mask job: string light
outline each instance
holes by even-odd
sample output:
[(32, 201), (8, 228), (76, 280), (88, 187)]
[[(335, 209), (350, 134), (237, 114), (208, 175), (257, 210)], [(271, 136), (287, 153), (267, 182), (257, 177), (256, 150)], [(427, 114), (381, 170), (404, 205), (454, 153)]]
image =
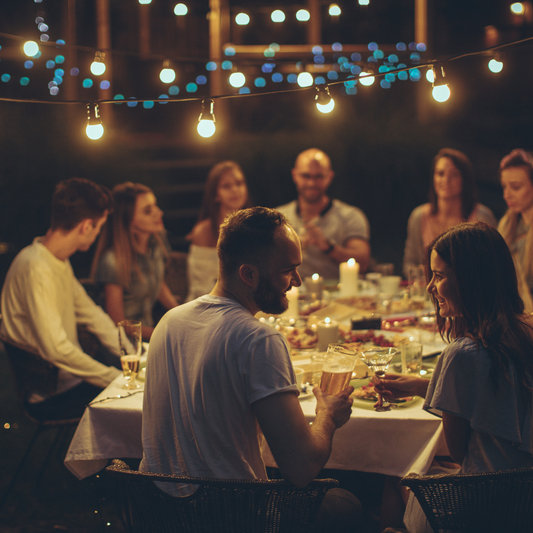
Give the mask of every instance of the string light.
[(209, 112), (206, 111), (206, 100), (202, 100), (202, 110), (198, 120), (198, 124), (197, 129), (199, 135), (205, 138), (212, 137), (216, 130), (214, 111), (214, 100), (210, 98), (209, 103)]
[(181, 3), (177, 3), (174, 9), (174, 14), (177, 16), (183, 16), (187, 15), (188, 11), (188, 7), (185, 4)]
[(369, 69), (369, 70), (361, 72), (359, 75), (359, 83), (360, 83), (365, 86), (370, 86), (375, 82), (375, 78), (374, 73), (373, 71)]
[(488, 63), (488, 67), (490, 71), (494, 73), (498, 73), (502, 71), (503, 67), (503, 62), (501, 61), (501, 57), (498, 55), (496, 55), (490, 59)]
[(338, 16), (341, 14), (341, 10), (339, 6), (337, 4), (333, 3), (329, 6), (329, 15), (332, 16)]
[(104, 134), (104, 130), (100, 116), (98, 103), (92, 104), (88, 103), (86, 107), (87, 107), (87, 119), (86, 134), (89, 139), (93, 140), (97, 140), (101, 138)]
[(359, 0), (359, 5), (369, 5), (369, 0)]
[(312, 75), (308, 72), (303, 72), (298, 75), (297, 80), (298, 85), (303, 88), (304, 87), (309, 87), (313, 85), (313, 79)]
[(95, 57), (92, 63), (91, 62), (90, 70), (93, 75), (98, 76), (102, 75), (106, 71), (105, 58), (105, 53), (98, 51), (95, 53)]
[(516, 2), (512, 4), (511, 3), (510, 8), (511, 12), (515, 15), (523, 15), (525, 12), (525, 7), (523, 3), (519, 2)]
[(277, 9), (279, 10), (274, 10), (271, 14), (271, 20), (276, 23), (280, 23), (285, 21), (285, 13), (281, 10)]
[(444, 80), (445, 75), (443, 67), (439, 63), (433, 66), (434, 79), (432, 93), (433, 98), (438, 102), (444, 102), (448, 100), (451, 94), (448, 84)]
[(322, 113), (326, 114), (331, 112), (335, 106), (335, 102), (330, 93), (328, 86), (322, 87), (316, 87), (317, 93), (315, 97), (317, 109)]
[(247, 14), (243, 12), (236, 14), (235, 21), (237, 25), (248, 25), (250, 22), (250, 16)]
[(176, 72), (170, 66), (170, 61), (166, 59), (163, 63), (163, 67), (161, 71), (159, 76), (161, 81), (168, 84), (173, 82), (176, 78)]
[(296, 18), (297, 20), (302, 22), (309, 21), (310, 19), (310, 14), (308, 10), (304, 9), (299, 9), (296, 14)]
[(151, 1), (153, 0), (139, 0), (139, 4), (144, 5), (151, 4)]
[(246, 78), (244, 74), (240, 72), (235, 72), (231, 74), (229, 78), (229, 82), (232, 87), (237, 88), (243, 87), (246, 82)]
[(25, 55), (32, 57), (36, 56), (39, 52), (39, 45), (34, 41), (28, 41), (24, 43), (23, 48)]

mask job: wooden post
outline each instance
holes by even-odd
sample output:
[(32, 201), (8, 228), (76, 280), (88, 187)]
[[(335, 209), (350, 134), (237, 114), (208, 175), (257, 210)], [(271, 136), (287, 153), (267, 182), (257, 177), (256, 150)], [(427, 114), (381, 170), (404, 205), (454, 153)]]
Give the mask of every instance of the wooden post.
[[(109, 0), (97, 0), (96, 4), (97, 26), (97, 49), (102, 52), (105, 52), (105, 57), (106, 71), (102, 78), (108, 80), (112, 84), (112, 66), (111, 45), (111, 31), (109, 5)], [(100, 107), (100, 113), (104, 123), (104, 127), (108, 127), (112, 125), (113, 117), (111, 110), (111, 105), (107, 104)], [(112, 99), (112, 93), (111, 89), (101, 89), (99, 86), (98, 91), (99, 99)]]
[(311, 45), (318, 45), (322, 43), (322, 30), (321, 21), (320, 4), (319, 0), (308, 0), (308, 9), (310, 14), (310, 18), (309, 23), (307, 26), (307, 43)]

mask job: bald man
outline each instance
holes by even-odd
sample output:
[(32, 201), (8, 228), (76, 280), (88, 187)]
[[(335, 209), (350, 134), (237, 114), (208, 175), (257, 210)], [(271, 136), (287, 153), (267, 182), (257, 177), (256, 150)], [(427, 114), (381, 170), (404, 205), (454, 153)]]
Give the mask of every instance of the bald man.
[(318, 273), (326, 279), (335, 279), (339, 277), (339, 264), (353, 257), (360, 265), (361, 272), (366, 271), (370, 257), (370, 248), (369, 241), (370, 233), (368, 220), (361, 210), (335, 199), (331, 199), (326, 192), (334, 176), (329, 156), (319, 149), (311, 148), (300, 153), (296, 159), (292, 175), (298, 194), (298, 199), (277, 208), (287, 217), (299, 235), (302, 245), (302, 263), (299, 269), (302, 278)]

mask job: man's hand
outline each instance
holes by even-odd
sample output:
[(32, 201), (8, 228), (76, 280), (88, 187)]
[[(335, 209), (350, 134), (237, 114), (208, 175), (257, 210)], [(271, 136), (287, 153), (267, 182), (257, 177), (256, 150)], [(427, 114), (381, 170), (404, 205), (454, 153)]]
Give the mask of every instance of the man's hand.
[(429, 383), (429, 380), (423, 378), (398, 374), (385, 374), (384, 378), (378, 378), (377, 376), (373, 376), (372, 381), (373, 381), (375, 390), (386, 398), (399, 398), (413, 396), (425, 397)]
[(331, 418), (337, 429), (344, 425), (350, 418), (352, 410), (353, 399), (349, 396), (354, 390), (353, 386), (349, 386), (345, 389), (336, 395), (330, 395), (322, 392), (320, 388), (317, 386), (312, 390), (317, 399), (316, 414), (318, 415), (320, 410), (321, 411), (327, 412)]
[(315, 225), (314, 221), (317, 219), (315, 218), (305, 224), (305, 239), (306, 245), (312, 245), (323, 251), (327, 250), (330, 246), (328, 241), (323, 234), (321, 229)]

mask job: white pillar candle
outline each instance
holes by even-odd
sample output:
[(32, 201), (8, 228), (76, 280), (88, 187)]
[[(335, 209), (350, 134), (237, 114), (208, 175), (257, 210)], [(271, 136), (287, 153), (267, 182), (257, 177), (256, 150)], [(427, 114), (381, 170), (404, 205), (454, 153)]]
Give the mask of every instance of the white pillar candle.
[(339, 343), (339, 323), (327, 317), (322, 321), (317, 324), (318, 344), (317, 348), (319, 352), (327, 351), (328, 345), (331, 343)]
[(339, 264), (340, 291), (342, 296), (352, 296), (358, 293), (359, 264), (352, 258), (345, 262)]
[(283, 314), (283, 316), (291, 317), (289, 316), (298, 317), (299, 315), (299, 303), (298, 305), (299, 297), (299, 291), (298, 287), (292, 287), (286, 294), (289, 304), (287, 310)]

